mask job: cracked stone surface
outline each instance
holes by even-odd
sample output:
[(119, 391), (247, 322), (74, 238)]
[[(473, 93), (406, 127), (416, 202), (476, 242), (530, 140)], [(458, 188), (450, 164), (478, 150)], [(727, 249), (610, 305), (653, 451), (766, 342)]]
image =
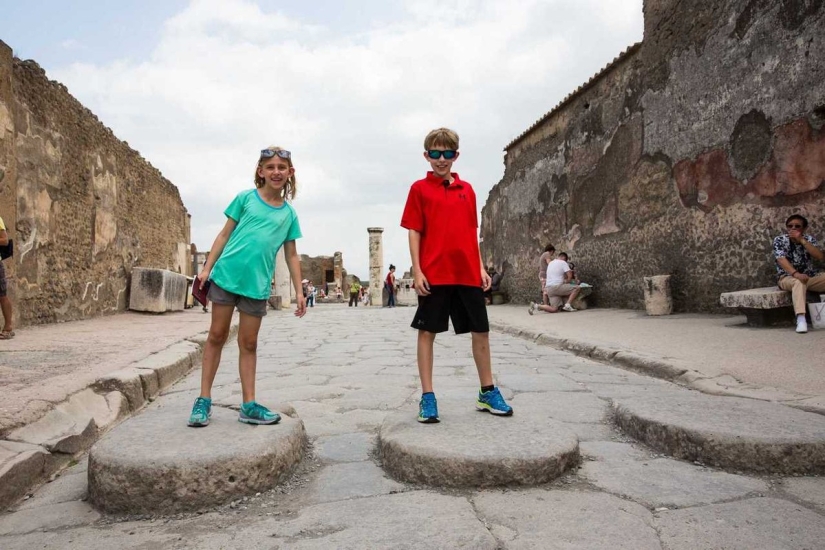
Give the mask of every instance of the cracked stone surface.
[[(263, 403), (301, 418), (310, 444), (301, 463), (282, 481), (192, 513), (161, 514), (155, 511), (116, 517), (98, 513), (86, 501), (85, 462), (75, 465), (0, 517), (0, 549), (13, 550), (36, 548), (140, 549), (151, 548), (276, 548), (280, 549), (457, 548), (513, 550), (538, 548), (694, 550), (700, 548), (818, 549), (825, 538), (824, 479), (816, 476), (777, 478), (719, 470), (674, 458), (633, 439), (610, 422), (611, 402), (656, 395), (667, 401), (685, 389), (500, 333), (491, 334), (494, 375), (516, 411), (513, 418), (496, 418), (472, 410), (478, 383), (468, 336), (438, 335), (435, 347), (435, 389), (442, 412), (440, 425), (420, 425), (414, 421), (419, 393), (415, 362), (415, 331), (409, 329), (413, 308), (375, 309), (320, 305), (300, 320), (288, 313), (271, 312), (263, 321), (259, 340), (258, 397)], [(553, 481), (536, 487), (478, 488), (423, 487), (390, 479), (378, 454), (380, 426), (391, 417), (430, 438), (438, 429), (468, 428), (479, 456), (489, 453), (489, 443), (557, 426), (578, 437), (581, 463)], [(231, 343), (224, 352), (213, 395), (227, 407), (217, 407), (213, 425), (196, 431), (184, 425), (200, 382), (197, 370), (167, 390), (142, 413), (109, 433), (118, 434), (141, 416), (156, 413), (176, 436), (220, 440), (205, 446), (214, 454), (243, 441), (235, 411), (239, 394), (236, 345)], [(161, 458), (164, 447), (153, 443), (145, 450)], [(445, 452), (461, 448), (455, 440), (442, 443)], [(489, 466), (503, 471), (510, 466), (502, 460)]]

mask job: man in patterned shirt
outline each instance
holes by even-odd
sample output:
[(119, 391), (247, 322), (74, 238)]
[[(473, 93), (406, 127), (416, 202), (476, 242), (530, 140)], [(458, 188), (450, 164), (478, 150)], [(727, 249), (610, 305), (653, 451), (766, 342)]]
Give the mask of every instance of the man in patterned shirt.
[(818, 242), (813, 236), (805, 234), (808, 224), (807, 218), (796, 214), (789, 217), (786, 221), (786, 234), (778, 236), (773, 240), (773, 252), (777, 264), (778, 286), (784, 290), (791, 291), (795, 311), (797, 319), (796, 333), (807, 333), (807, 324), (805, 316), (806, 306), (806, 294), (808, 290), (819, 292), (825, 291), (825, 274), (814, 268), (813, 259), (820, 261), (825, 261), (825, 253), (817, 246)]

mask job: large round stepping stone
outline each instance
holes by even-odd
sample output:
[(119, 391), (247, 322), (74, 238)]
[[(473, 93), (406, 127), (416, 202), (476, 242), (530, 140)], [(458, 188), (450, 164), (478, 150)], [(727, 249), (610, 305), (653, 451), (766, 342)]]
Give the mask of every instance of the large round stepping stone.
[(693, 391), (671, 392), (665, 394), (615, 398), (613, 405), (615, 422), (629, 435), (657, 449), (673, 456), (723, 468), (761, 473), (825, 473), (825, 416), (805, 412), (775, 403), (735, 397), (709, 395)]
[(403, 481), (437, 486), (458, 487), (483, 487), (514, 484), (526, 485), (546, 483), (554, 479), (579, 461), (578, 437), (561, 423), (529, 414), (526, 409), (518, 409), (514, 416), (502, 418), (474, 410), (470, 401), (462, 400), (456, 403), (439, 401), (440, 424), (422, 424), (417, 422), (415, 411), (398, 412), (387, 417), (380, 429), (379, 447), (384, 469), (395, 478)]
[(187, 427), (188, 410), (178, 407), (149, 410), (117, 427), (94, 445), (90, 451), (88, 474), (89, 496), (94, 505), (107, 512), (149, 514), (191, 511), (224, 503), (234, 498), (274, 487), (302, 458), (306, 437), (302, 421), (283, 415), (279, 424), (260, 426), (238, 423), (238, 412), (213, 405), (210, 425), (202, 428)]

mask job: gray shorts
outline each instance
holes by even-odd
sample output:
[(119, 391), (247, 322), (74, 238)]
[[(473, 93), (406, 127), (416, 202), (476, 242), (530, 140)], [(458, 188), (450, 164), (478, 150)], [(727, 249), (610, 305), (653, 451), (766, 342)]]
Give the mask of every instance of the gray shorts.
[(207, 296), (208, 300), (215, 304), (226, 305), (233, 305), (241, 312), (256, 317), (263, 317), (267, 315), (267, 300), (262, 300), (254, 299), (236, 294), (223, 289), (213, 282), (212, 282)]

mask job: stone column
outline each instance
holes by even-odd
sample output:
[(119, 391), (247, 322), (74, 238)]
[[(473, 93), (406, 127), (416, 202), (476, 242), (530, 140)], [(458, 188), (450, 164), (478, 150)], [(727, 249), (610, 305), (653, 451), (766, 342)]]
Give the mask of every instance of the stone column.
[(292, 286), (288, 268), (286, 261), (284, 248), (282, 246), (276, 256), (276, 266), (274, 276), (274, 286), (273, 293), (281, 298), (281, 308), (288, 308), (291, 301)]
[(382, 306), (383, 274), (383, 251), (382, 238), (383, 228), (368, 228), (369, 238), (369, 289), (371, 304), (377, 306)]

